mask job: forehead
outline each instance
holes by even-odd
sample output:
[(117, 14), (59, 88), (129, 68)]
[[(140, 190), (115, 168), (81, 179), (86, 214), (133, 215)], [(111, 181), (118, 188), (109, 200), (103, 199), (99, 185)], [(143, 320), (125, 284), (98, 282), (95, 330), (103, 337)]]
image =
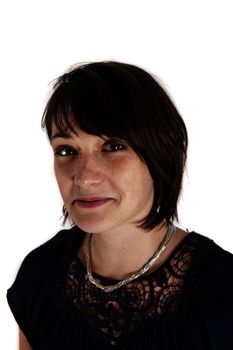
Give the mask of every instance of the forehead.
[(69, 128), (68, 128), (64, 130), (62, 129), (58, 129), (58, 128), (54, 122), (52, 124), (52, 129), (51, 142), (59, 138), (69, 139), (74, 138), (80, 138), (78, 139), (86, 138), (107, 139), (108, 137), (104, 135), (100, 135), (100, 136), (87, 133), (81, 129), (78, 125), (73, 126), (71, 131)]
[(79, 133), (81, 129), (77, 126), (79, 125), (70, 124), (72, 125), (65, 125), (65, 122), (63, 125), (63, 123), (58, 125), (53, 121), (52, 120), (51, 127), (51, 132), (52, 138), (57, 136), (58, 135), (65, 138), (68, 137), (70, 137), (71, 134), (75, 134), (78, 136)]
[[(50, 135), (52, 135), (59, 132), (62, 136), (66, 137), (70, 137), (71, 134), (78, 136), (83, 132), (84, 133), (101, 137), (101, 135), (107, 135), (109, 131), (111, 134), (113, 130), (109, 129), (109, 125), (103, 124), (102, 122), (102, 118), (98, 118), (98, 116), (94, 119), (90, 119), (88, 115), (83, 114), (77, 114), (77, 115), (70, 111), (70, 110), (66, 112), (61, 110), (51, 116), (50, 123)], [(114, 135), (108, 135), (113, 137)]]

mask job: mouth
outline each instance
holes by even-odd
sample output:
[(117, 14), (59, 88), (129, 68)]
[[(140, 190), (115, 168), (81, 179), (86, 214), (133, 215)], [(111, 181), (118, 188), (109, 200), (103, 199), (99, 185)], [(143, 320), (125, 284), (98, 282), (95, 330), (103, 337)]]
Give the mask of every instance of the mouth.
[(81, 197), (76, 200), (87, 202), (91, 202), (94, 201), (103, 200), (110, 199), (106, 197)]
[(81, 199), (75, 200), (74, 204), (78, 206), (78, 207), (87, 208), (92, 208), (100, 206), (110, 201), (112, 199), (110, 198), (102, 198), (100, 199), (85, 200)]

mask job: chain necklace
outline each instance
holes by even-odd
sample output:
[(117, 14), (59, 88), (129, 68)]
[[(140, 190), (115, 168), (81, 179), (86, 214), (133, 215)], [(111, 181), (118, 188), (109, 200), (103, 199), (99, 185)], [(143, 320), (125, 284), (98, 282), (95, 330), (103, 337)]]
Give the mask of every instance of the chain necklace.
[(126, 284), (139, 277), (145, 274), (159, 258), (161, 254), (166, 248), (168, 244), (172, 238), (176, 230), (176, 227), (171, 224), (169, 224), (167, 232), (165, 237), (158, 249), (155, 252), (152, 257), (148, 260), (146, 264), (144, 264), (140, 270), (133, 274), (129, 277), (116, 283), (117, 284), (105, 286), (101, 284), (94, 278), (92, 274), (91, 263), (91, 244), (92, 234), (88, 234), (87, 243), (88, 241), (88, 246), (86, 254), (86, 259), (87, 275), (90, 282), (91, 283), (105, 292), (110, 292), (121, 287)]

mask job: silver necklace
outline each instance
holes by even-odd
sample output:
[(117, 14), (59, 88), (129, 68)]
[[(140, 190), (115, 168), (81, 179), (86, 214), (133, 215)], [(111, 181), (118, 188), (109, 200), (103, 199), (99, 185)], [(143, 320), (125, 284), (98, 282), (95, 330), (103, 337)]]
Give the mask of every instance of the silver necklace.
[(91, 244), (92, 234), (89, 233), (87, 238), (88, 246), (86, 254), (86, 259), (87, 275), (90, 282), (91, 283), (105, 292), (110, 292), (119, 288), (137, 278), (140, 276), (144, 275), (152, 266), (158, 259), (163, 251), (165, 250), (168, 244), (172, 238), (176, 230), (176, 227), (171, 224), (170, 224), (167, 231), (166, 235), (164, 239), (159, 247), (150, 259), (144, 264), (140, 270), (133, 274), (129, 277), (116, 283), (117, 284), (105, 286), (101, 284), (94, 278), (92, 274), (91, 263)]

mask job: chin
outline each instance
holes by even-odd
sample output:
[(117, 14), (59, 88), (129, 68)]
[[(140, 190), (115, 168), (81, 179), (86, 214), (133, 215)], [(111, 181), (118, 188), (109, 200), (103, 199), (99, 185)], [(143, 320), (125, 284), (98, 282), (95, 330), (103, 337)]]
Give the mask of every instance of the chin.
[(80, 220), (74, 218), (73, 220), (76, 226), (77, 226), (83, 231), (89, 233), (94, 233), (103, 232), (109, 229), (110, 229), (109, 225), (102, 223), (96, 221), (98, 220)]

